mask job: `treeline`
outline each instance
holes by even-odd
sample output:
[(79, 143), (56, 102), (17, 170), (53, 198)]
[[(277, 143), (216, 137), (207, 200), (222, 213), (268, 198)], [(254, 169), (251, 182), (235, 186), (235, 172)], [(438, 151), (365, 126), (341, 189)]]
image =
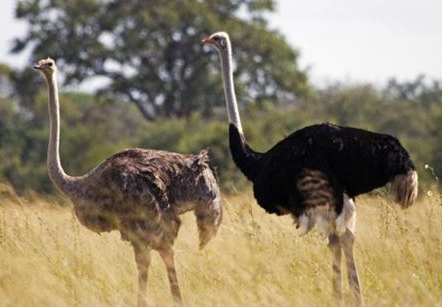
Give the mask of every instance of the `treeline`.
[[(442, 82), (427, 82), (421, 77), (411, 82), (399, 83), (392, 79), (384, 88), (378, 89), (370, 85), (347, 85), (337, 84), (321, 90), (314, 90), (305, 98), (295, 100), (274, 102), (266, 101), (256, 104), (240, 100), (246, 138), (255, 150), (265, 150), (291, 132), (309, 124), (327, 122), (358, 127), (391, 134), (398, 137), (411, 154), (418, 168), (423, 186), (436, 183), (430, 169), (424, 169), (426, 164), (434, 169), (436, 174), (442, 174)], [(126, 147), (139, 147), (168, 150), (184, 153), (194, 153), (209, 147), (212, 164), (216, 168), (222, 187), (226, 190), (240, 190), (247, 186), (246, 181), (233, 164), (228, 147), (228, 128), (225, 107), (217, 107), (210, 118), (196, 111), (186, 118), (159, 118), (154, 122), (146, 121), (134, 105), (81, 93), (64, 92), (61, 96), (61, 151), (62, 163), (68, 174), (79, 175), (85, 173), (108, 156)], [(46, 166), (46, 150), (48, 139), (47, 97), (44, 84), (40, 82), (36, 85), (40, 90), (31, 104), (18, 96), (0, 97), (0, 181), (12, 184), (20, 192), (34, 190), (45, 193), (54, 193), (55, 189), (48, 178)]]

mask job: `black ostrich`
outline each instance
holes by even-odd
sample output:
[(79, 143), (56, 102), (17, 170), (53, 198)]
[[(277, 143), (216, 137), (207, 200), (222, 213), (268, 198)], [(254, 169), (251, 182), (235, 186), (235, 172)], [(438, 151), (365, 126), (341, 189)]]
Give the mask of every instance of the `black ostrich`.
[(255, 151), (247, 145), (244, 137), (237, 106), (232, 73), (231, 44), (227, 33), (220, 32), (212, 35), (202, 43), (214, 45), (220, 54), (223, 74), (223, 80), (229, 119), (229, 132), (230, 150), (235, 164), (253, 184), (254, 195), (259, 205), (269, 213), (280, 215), (291, 214), (304, 233), (316, 227), (329, 238), (329, 246), (333, 256), (333, 287), (337, 296), (341, 297), (342, 290), (341, 281), (341, 250), (344, 251), (351, 290), (358, 302), (363, 303), (353, 252), (354, 235), (356, 214), (353, 199), (357, 196), (383, 186), (389, 182), (399, 204), (405, 208), (416, 200), (418, 188), (418, 177), (409, 155), (397, 139), (391, 136), (348, 127), (326, 124), (312, 125), (296, 131), (263, 154)]

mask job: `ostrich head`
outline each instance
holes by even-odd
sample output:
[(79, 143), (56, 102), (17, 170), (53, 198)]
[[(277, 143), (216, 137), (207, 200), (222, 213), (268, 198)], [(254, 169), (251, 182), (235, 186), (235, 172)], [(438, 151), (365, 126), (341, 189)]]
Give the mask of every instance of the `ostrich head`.
[(202, 43), (207, 44), (213, 44), (219, 52), (228, 50), (230, 44), (229, 35), (225, 32), (218, 32), (213, 34), (207, 39), (202, 40)]
[(40, 70), (40, 71), (46, 75), (50, 75), (54, 73), (57, 69), (54, 60), (48, 57), (47, 59), (43, 59), (39, 61), (38, 62), (35, 66), (34, 64), (34, 69)]

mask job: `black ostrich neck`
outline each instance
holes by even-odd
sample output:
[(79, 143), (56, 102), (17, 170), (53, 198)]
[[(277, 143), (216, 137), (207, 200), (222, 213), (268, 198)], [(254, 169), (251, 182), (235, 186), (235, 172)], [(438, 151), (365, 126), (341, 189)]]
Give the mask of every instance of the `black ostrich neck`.
[(234, 161), (237, 166), (247, 178), (249, 180), (253, 182), (257, 175), (260, 167), (259, 163), (262, 153), (255, 152), (248, 146), (246, 142), (243, 134), (239, 132), (238, 128), (233, 124), (229, 124), (229, 134), (230, 150)]

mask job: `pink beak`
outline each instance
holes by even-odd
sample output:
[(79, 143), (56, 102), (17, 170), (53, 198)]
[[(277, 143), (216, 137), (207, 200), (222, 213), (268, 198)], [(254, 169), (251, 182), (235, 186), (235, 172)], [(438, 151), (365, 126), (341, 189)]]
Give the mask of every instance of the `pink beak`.
[(205, 44), (213, 44), (216, 42), (214, 40), (209, 38), (210, 39), (206, 39), (202, 40), (202, 43)]

